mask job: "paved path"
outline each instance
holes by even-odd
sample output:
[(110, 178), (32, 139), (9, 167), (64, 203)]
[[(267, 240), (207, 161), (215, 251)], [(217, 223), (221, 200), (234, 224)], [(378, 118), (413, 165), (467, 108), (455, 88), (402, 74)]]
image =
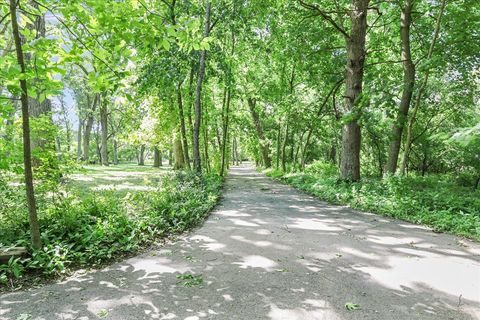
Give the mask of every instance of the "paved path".
[[(174, 243), (113, 265), (109, 268), (73, 277), (64, 282), (25, 292), (0, 295), (0, 319), (33, 319), (142, 319), (246, 319), (300, 320), (319, 319), (383, 319), (480, 319), (480, 245), (448, 235), (434, 233), (418, 226), (323, 203), (263, 176), (248, 167), (235, 167), (231, 171), (226, 183), (223, 201), (203, 226)], [(203, 285), (188, 287), (179, 284), (179, 273), (202, 275)], [(348, 302), (359, 303), (361, 310), (347, 311), (344, 305)]]

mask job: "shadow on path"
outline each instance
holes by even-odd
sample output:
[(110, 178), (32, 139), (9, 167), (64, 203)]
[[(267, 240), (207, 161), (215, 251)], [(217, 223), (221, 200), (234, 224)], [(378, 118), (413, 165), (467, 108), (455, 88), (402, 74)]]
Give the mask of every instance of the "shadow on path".
[[(274, 320), (345, 319), (475, 319), (480, 317), (480, 248), (478, 244), (448, 235), (434, 233), (423, 227), (367, 213), (362, 213), (343, 207), (329, 205), (256, 173), (250, 166), (233, 167), (226, 182), (224, 199), (202, 227), (186, 235), (174, 243), (113, 265), (105, 269), (73, 277), (63, 282), (24, 292), (0, 295), (0, 320), (16, 320), (23, 315), (29, 319), (186, 319), (190, 320), (211, 319), (270, 319)], [(183, 284), (187, 281), (176, 278), (180, 274), (200, 275), (203, 283), (189, 287)], [(347, 311), (344, 307), (347, 302), (359, 303), (361, 310)]]

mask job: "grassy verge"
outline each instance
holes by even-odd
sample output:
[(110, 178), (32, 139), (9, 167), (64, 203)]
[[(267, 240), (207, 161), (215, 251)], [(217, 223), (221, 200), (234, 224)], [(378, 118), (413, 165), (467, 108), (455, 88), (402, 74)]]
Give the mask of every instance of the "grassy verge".
[(347, 205), (353, 208), (371, 212), (431, 227), (434, 231), (451, 233), (480, 241), (480, 191), (456, 185), (449, 177), (436, 175), (423, 177), (389, 177), (384, 179), (372, 178), (365, 178), (360, 182), (348, 184), (337, 180), (336, 169), (324, 164), (315, 164), (303, 173), (292, 173), (286, 174), (277, 170), (267, 170), (263, 172), (269, 176), (307, 192), (325, 201), (336, 204)]
[[(21, 286), (26, 279), (34, 284), (47, 278), (66, 274), (73, 269), (83, 267), (95, 267), (123, 255), (136, 252), (158, 239), (182, 232), (201, 223), (216, 204), (221, 192), (222, 180), (219, 176), (206, 174), (201, 179), (192, 173), (177, 172), (164, 175), (152, 190), (146, 190), (131, 192), (119, 191), (115, 189), (94, 191), (89, 193), (73, 191), (49, 195), (48, 201), (40, 198), (39, 205), (39, 215), (44, 246), (41, 250), (35, 251), (29, 248), (31, 256), (21, 259), (11, 259), (8, 264), (0, 265), (0, 286), (4, 289)], [(29, 237), (27, 215), (21, 201), (24, 197), (22, 188), (13, 188), (0, 184), (0, 199), (5, 205), (0, 210), (0, 246), (29, 246)]]

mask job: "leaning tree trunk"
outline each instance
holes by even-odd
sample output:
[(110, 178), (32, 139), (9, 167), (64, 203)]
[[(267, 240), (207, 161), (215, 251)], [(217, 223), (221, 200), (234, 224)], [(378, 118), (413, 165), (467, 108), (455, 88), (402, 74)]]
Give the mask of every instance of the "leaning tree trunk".
[(247, 100), (252, 118), (257, 134), (259, 141), (261, 154), (262, 154), (263, 165), (267, 168), (271, 168), (271, 160), (270, 155), (269, 144), (265, 136), (263, 129), (258, 112), (256, 110), (256, 100), (252, 98), (248, 98)]
[[(196, 174), (201, 174), (202, 169), (201, 165), (200, 144), (200, 131), (202, 111), (201, 104), (201, 96), (203, 80), (205, 75), (206, 61), (206, 50), (202, 50), (200, 53), (199, 66), (199, 70), (197, 80), (197, 84), (195, 94), (195, 117), (193, 133), (193, 162), (194, 170), (198, 173)], [(203, 38), (208, 37), (210, 30), (210, 12), (211, 6), (210, 1), (207, 1), (206, 6), (204, 31)]]
[[(35, 194), (34, 190), (32, 166), (31, 147), (30, 134), (29, 111), (29, 106), (27, 84), (24, 76), (19, 80), (21, 91), (22, 120), (23, 138), (24, 174), (25, 178), (26, 193), (29, 216), (30, 233), (32, 245), (35, 249), (40, 249), (42, 245), (40, 230), (37, 213)], [(17, 19), (17, 0), (10, 0), (10, 10), (12, 30), (16, 50), (17, 62), (20, 68), (21, 74), (25, 75), (26, 73), (23, 50), (20, 35)]]
[(101, 133), (101, 163), (104, 167), (109, 165), (108, 156), (108, 117), (107, 100), (105, 95), (103, 99), (103, 100), (100, 104), (100, 111)]
[(360, 160), (361, 130), (357, 120), (360, 112), (362, 100), (362, 90), (364, 70), (366, 34), (367, 28), (367, 11), (369, 0), (353, 0), (353, 7), (350, 13), (351, 21), (351, 34), (346, 38), (347, 56), (345, 83), (346, 88), (345, 95), (345, 108), (347, 113), (353, 114), (353, 118), (344, 123), (342, 129), (342, 153), (340, 169), (342, 180), (357, 181), (360, 179)]
[[(405, 149), (403, 154), (402, 161), (400, 168), (400, 172), (402, 175), (406, 173), (406, 168), (409, 157), (411, 147), (413, 138), (413, 127), (416, 120), (416, 116), (419, 109), (422, 97), (427, 85), (429, 78), (430, 73), (430, 69), (427, 69), (424, 74), (424, 78), (419, 88), (416, 96), (414, 109), (409, 121), (407, 129), (407, 134), (405, 144)], [(443, 0), (441, 4), (440, 11), (437, 17), (434, 34), (432, 39), (426, 59), (430, 60), (433, 54), (433, 50), (439, 35), (441, 23), (447, 0)]]
[(412, 60), (410, 44), (410, 34), (411, 18), (413, 6), (413, 0), (405, 0), (401, 15), (401, 26), (400, 30), (401, 38), (401, 47), (402, 49), (401, 58), (403, 62), (404, 75), (403, 84), (403, 91), (395, 123), (393, 125), (391, 131), (391, 138), (386, 169), (386, 173), (395, 174), (397, 168), (402, 136), (405, 125), (407, 119), (412, 97), (415, 81), (415, 66)]

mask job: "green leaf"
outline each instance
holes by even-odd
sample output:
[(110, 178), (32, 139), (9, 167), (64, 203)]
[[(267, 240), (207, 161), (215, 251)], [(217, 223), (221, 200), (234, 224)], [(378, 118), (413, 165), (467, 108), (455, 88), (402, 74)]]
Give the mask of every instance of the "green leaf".
[(348, 301), (345, 305), (345, 308), (350, 311), (356, 310), (360, 309), (360, 305), (355, 303), (349, 302)]

